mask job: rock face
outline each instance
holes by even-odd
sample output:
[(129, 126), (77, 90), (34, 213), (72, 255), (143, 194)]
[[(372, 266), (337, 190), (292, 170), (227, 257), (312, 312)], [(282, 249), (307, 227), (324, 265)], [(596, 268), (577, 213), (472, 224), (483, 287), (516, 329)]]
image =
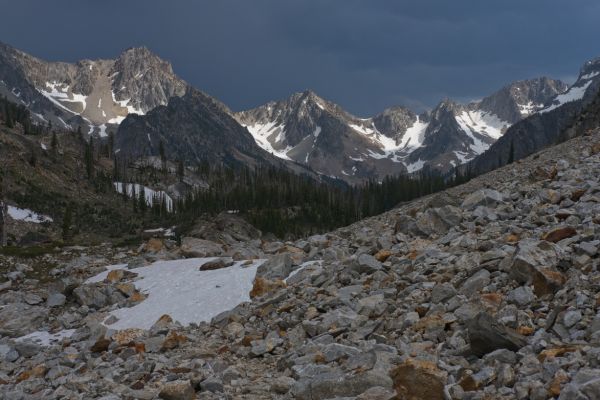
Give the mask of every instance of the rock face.
[(268, 155), (256, 145), (251, 135), (232, 118), (224, 105), (213, 98), (191, 87), (183, 97), (173, 97), (167, 105), (157, 107), (144, 116), (131, 115), (121, 123), (115, 138), (115, 147), (131, 157), (158, 156), (161, 141), (168, 159), (181, 159), (190, 164), (203, 161), (248, 164), (248, 165), (265, 163)]
[[(600, 150), (600, 130), (577, 138), (433, 196), (412, 201), (386, 213), (331, 232), (293, 241), (273, 241), (265, 237), (236, 244), (231, 233), (255, 235), (237, 224), (212, 234), (198, 226), (193, 231), (202, 238), (184, 239), (181, 247), (165, 238), (162, 252), (144, 252), (142, 248), (116, 250), (108, 246), (79, 249), (81, 256), (71, 261), (60, 258), (72, 248), (33, 260), (0, 259), (9, 270), (1, 275), (3, 288), (0, 292), (0, 398), (63, 398), (220, 399), (445, 399), (571, 399), (592, 400), (597, 398), (600, 348), (600, 254)], [(117, 321), (104, 319), (114, 308), (174, 301), (135, 291), (137, 277), (128, 268), (160, 257), (177, 258), (185, 251), (216, 252), (228, 262), (240, 248), (266, 261), (258, 271), (248, 301), (215, 316), (211, 321), (183, 326), (164, 314), (146, 330), (134, 328), (116, 332), (109, 327)], [(44, 281), (25, 276), (43, 260), (57, 265)], [(106, 265), (117, 265), (98, 283), (83, 280)], [(573, 230), (556, 242), (543, 239), (544, 235), (570, 226)], [(65, 298), (57, 302), (50, 298), (59, 291)], [(172, 279), (171, 270), (163, 278)]]
[(187, 85), (173, 73), (171, 65), (145, 48), (134, 48), (126, 50), (116, 60), (83, 60), (73, 64), (44, 61), (12, 48), (4, 44), (0, 45), (0, 93), (28, 106), (34, 117), (44, 124), (51, 120), (53, 125), (63, 128), (74, 129), (81, 127), (84, 133), (94, 133), (100, 136), (106, 136), (109, 131), (115, 132), (118, 124), (130, 113), (144, 114), (160, 105), (166, 105), (171, 97), (181, 97), (187, 92)]

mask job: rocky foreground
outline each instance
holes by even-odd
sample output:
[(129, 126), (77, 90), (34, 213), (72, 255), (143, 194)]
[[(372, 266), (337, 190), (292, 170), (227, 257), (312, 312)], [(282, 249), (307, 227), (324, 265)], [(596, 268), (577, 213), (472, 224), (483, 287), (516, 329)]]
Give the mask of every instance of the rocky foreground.
[[(324, 235), (289, 243), (258, 241), (249, 227), (209, 237), (205, 231), (183, 241), (181, 249), (168, 239), (152, 239), (136, 251), (106, 247), (66, 249), (61, 255), (48, 256), (55, 265), (44, 278), (33, 275), (38, 264), (6, 259), (1, 262), (13, 265), (0, 289), (0, 399), (310, 399), (411, 400), (462, 399), (600, 399), (600, 131), (568, 142), (474, 180), (465, 185), (402, 206), (390, 212)], [(184, 327), (165, 315), (148, 330), (132, 329), (116, 332), (100, 324), (112, 309), (143, 303), (146, 294), (135, 289), (136, 275), (128, 270), (158, 260), (186, 257), (221, 256), (205, 268), (227, 268), (231, 259), (268, 258), (258, 270), (250, 296), (254, 299), (205, 322)], [(74, 331), (46, 345), (13, 339), (41, 329), (55, 332)], [(82, 283), (107, 264), (126, 264), (99, 283)]]

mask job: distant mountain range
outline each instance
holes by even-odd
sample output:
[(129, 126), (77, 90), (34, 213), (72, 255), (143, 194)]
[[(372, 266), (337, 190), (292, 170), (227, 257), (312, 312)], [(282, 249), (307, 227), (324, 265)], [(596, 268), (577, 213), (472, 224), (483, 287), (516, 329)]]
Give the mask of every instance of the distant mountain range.
[(321, 98), (311, 91), (295, 94), (286, 100), (269, 103), (253, 110), (237, 113), (235, 118), (251, 132), (259, 146), (275, 155), (308, 165), (322, 174), (331, 175), (352, 181), (378, 177), (401, 172), (414, 172), (426, 166), (444, 170), (463, 163), (482, 153), (503, 134), (510, 126), (541, 109), (559, 94), (567, 90), (568, 86), (562, 82), (545, 78), (516, 82), (479, 101), (464, 105), (446, 99), (431, 111), (418, 115), (403, 106), (390, 108), (375, 116), (366, 119), (358, 118), (345, 111), (339, 106)]
[(561, 130), (569, 124), (571, 114), (576, 113), (598, 91), (600, 84), (600, 61), (594, 60), (585, 64), (577, 82), (570, 86), (558, 80), (540, 78), (515, 82), (478, 101), (463, 105), (446, 98), (432, 110), (418, 115), (408, 108), (395, 106), (369, 118), (359, 118), (311, 91), (297, 93), (284, 100), (271, 102), (251, 110), (234, 113), (221, 102), (192, 87), (174, 74), (171, 65), (145, 48), (128, 49), (114, 60), (83, 60), (74, 64), (44, 61), (0, 43), (0, 94), (27, 106), (37, 122), (74, 130), (80, 128), (83, 132), (101, 138), (115, 133), (115, 150), (123, 157), (135, 158), (158, 155), (161, 141), (168, 156), (193, 164), (200, 161), (280, 164), (301, 172), (309, 171), (355, 183), (370, 179), (382, 179), (385, 175), (415, 172), (425, 168), (447, 171), (468, 161), (474, 170), (493, 169), (512, 147), (518, 157), (552, 142)]

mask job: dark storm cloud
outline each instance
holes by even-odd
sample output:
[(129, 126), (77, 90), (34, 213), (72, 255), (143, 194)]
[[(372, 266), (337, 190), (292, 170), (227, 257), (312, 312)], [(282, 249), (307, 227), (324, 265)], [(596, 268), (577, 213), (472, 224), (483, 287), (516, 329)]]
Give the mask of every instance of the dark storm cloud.
[(375, 0), (221, 0), (214, 1), (172, 0), (38, 0), (0, 0), (0, 40), (45, 59), (72, 61), (82, 58), (113, 58), (127, 47), (144, 45), (172, 62), (176, 72), (195, 86), (219, 98), (234, 109), (250, 108), (272, 99), (284, 98), (293, 92), (310, 88), (357, 114), (366, 116), (398, 103), (418, 109), (432, 106), (443, 97), (465, 100), (482, 97), (511, 81), (543, 75), (572, 80), (584, 61), (600, 54), (597, 39), (600, 35), (600, 3), (596, 0), (506, 0), (500, 1), (466, 0), (393, 1)]

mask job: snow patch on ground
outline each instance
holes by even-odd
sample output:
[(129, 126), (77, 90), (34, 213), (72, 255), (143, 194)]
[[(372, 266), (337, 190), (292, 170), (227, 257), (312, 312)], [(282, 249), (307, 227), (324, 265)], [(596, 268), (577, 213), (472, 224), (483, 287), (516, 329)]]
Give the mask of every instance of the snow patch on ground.
[(65, 110), (71, 113), (78, 115), (81, 113), (72, 110), (62, 103), (82, 103), (82, 113), (87, 108), (87, 96), (81, 94), (69, 93), (69, 86), (63, 83), (54, 81), (52, 82), (46, 82), (44, 89), (38, 89), (38, 91), (56, 105)]
[(411, 151), (418, 148), (422, 145), (427, 128), (430, 124), (425, 122), (420, 121), (420, 119), (417, 115), (417, 119), (415, 122), (405, 133), (402, 138), (399, 148)]
[(522, 117), (525, 117), (535, 113), (536, 112), (543, 107), (543, 104), (536, 104), (531, 101), (526, 104), (518, 104), (519, 110), (520, 113)]
[(113, 118), (112, 117), (109, 121), (108, 119), (108, 123), (113, 124), (121, 124), (126, 117), (122, 116), (118, 116)]
[(600, 75), (600, 71), (596, 71), (588, 74), (586, 74), (580, 77), (581, 80), (584, 80), (591, 79), (599, 75)]
[(365, 159), (361, 157), (357, 157), (349, 156), (350, 159), (357, 162), (364, 162), (365, 160)]
[(140, 193), (143, 189), (144, 191), (146, 202), (149, 205), (153, 204), (154, 200), (160, 202), (164, 200), (166, 205), (167, 211), (172, 212), (173, 210), (173, 200), (166, 192), (162, 191), (156, 191), (148, 187), (135, 183), (136, 184), (128, 183), (126, 184), (122, 182), (113, 182), (116, 191), (121, 194), (126, 193), (128, 197), (132, 197), (135, 191), (136, 199)]
[(106, 137), (109, 135), (106, 132), (107, 126), (106, 128), (106, 124), (103, 124), (99, 126), (99, 136), (102, 137)]
[(410, 174), (411, 173), (415, 172), (423, 168), (425, 161), (424, 161), (420, 159), (419, 160), (413, 163), (409, 164), (406, 165), (407, 170)]
[(567, 103), (580, 100), (583, 98), (588, 88), (593, 81), (589, 79), (583, 86), (579, 87), (572, 86), (567, 92), (557, 96), (553, 101), (552, 105), (540, 111), (541, 114), (549, 112)]
[(472, 151), (477, 154), (481, 154), (488, 149), (490, 145), (484, 142), (477, 137), (474, 133), (479, 133), (485, 135), (474, 123), (474, 121), (470, 118), (468, 113), (464, 112), (456, 117), (456, 120), (460, 127), (467, 135), (473, 142), (469, 146)]
[[(351, 128), (367, 137), (380, 149), (381, 153), (368, 149), (368, 156), (372, 158), (379, 159), (389, 158), (394, 162), (400, 163), (404, 157), (422, 145), (427, 128), (429, 124), (421, 121), (418, 117), (415, 122), (405, 133), (401, 141), (397, 144), (396, 140), (380, 133), (370, 118), (363, 121), (370, 123), (372, 127), (366, 127), (361, 125), (349, 124)], [(402, 151), (402, 156), (396, 153)]]
[(477, 110), (478, 111), (464, 111), (456, 117), (458, 122), (463, 128), (463, 125), (469, 127), (470, 130), (494, 139), (499, 139), (510, 125), (510, 123), (503, 121), (495, 115), (490, 113)]
[(251, 125), (244, 125), (253, 137), (258, 146), (264, 150), (282, 159), (291, 160), (286, 154), (293, 148), (289, 146), (281, 150), (274, 149), (274, 144), (283, 142), (285, 139), (285, 124), (277, 124), (277, 121), (272, 121), (264, 124), (258, 123)]
[(52, 334), (46, 331), (37, 331), (21, 337), (15, 339), (16, 342), (32, 342), (38, 344), (42, 346), (49, 347), (60, 343), (63, 339), (71, 337), (74, 333), (76, 329), (71, 329), (69, 330), (63, 330)]
[(8, 215), (14, 220), (26, 222), (36, 223), (53, 222), (52, 218), (48, 216), (40, 214), (28, 209), (24, 209), (8, 205)]
[[(252, 288), (258, 266), (265, 260), (254, 260), (251, 265), (243, 266), (243, 260), (230, 267), (216, 270), (200, 271), (198, 267), (215, 258), (194, 258), (180, 260), (156, 262), (148, 266), (129, 270), (139, 275), (133, 283), (137, 289), (147, 295), (146, 299), (133, 307), (117, 309), (111, 312), (119, 321), (107, 326), (112, 329), (121, 330), (130, 328), (149, 329), (162, 315), (167, 314), (183, 325), (205, 321), (209, 321), (218, 314), (232, 309), (241, 303), (250, 301), (249, 293)], [(106, 278), (108, 270), (86, 281), (88, 283), (99, 282)]]

